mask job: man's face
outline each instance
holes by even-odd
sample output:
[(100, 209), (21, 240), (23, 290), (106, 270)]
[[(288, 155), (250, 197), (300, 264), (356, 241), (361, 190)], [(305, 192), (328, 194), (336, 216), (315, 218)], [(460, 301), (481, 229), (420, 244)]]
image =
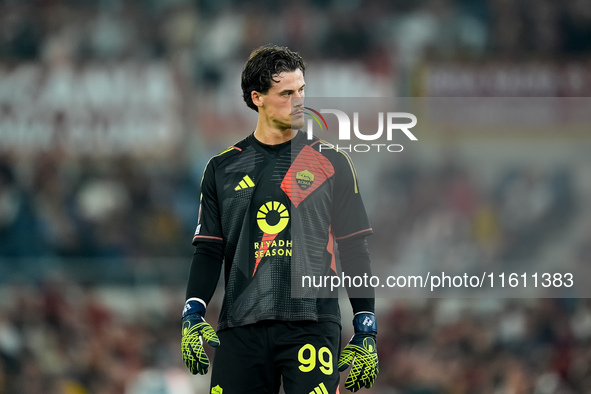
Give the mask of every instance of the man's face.
[(274, 76), (273, 79), (279, 82), (273, 82), (268, 92), (261, 95), (262, 106), (259, 107), (259, 116), (263, 116), (269, 124), (275, 128), (283, 130), (288, 129), (300, 129), (304, 127), (304, 110), (303, 106), (304, 98), (304, 89), (305, 83), (303, 74), (301, 69), (290, 72), (284, 72)]

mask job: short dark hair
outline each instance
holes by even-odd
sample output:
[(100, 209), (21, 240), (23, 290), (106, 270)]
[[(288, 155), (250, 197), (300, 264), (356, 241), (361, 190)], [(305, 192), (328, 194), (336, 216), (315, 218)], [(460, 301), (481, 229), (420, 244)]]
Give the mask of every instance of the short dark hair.
[(251, 92), (256, 91), (262, 93), (267, 93), (271, 86), (272, 82), (279, 82), (272, 78), (283, 72), (291, 72), (299, 69), (305, 74), (306, 63), (298, 53), (292, 51), (285, 47), (269, 44), (255, 49), (250, 55), (242, 70), (241, 85), (243, 94), (243, 98), (248, 107), (258, 112), (258, 107), (252, 102)]

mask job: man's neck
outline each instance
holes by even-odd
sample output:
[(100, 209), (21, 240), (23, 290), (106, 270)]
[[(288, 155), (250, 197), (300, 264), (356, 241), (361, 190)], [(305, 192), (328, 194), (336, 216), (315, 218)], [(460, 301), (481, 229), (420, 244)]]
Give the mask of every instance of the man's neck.
[(268, 128), (264, 128), (259, 124), (256, 129), (254, 133), (254, 137), (259, 141), (264, 144), (271, 145), (277, 145), (288, 141), (292, 139), (297, 134), (298, 130), (288, 129), (283, 129), (283, 130)]

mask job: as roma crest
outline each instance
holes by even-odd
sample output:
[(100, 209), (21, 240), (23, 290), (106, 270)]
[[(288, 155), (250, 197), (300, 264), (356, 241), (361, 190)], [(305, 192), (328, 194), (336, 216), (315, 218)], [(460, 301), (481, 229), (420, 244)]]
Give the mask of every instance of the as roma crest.
[(307, 189), (311, 186), (314, 181), (315, 176), (311, 172), (307, 170), (302, 170), (304, 171), (298, 172), (296, 174), (296, 181), (298, 185), (302, 190), (306, 190)]

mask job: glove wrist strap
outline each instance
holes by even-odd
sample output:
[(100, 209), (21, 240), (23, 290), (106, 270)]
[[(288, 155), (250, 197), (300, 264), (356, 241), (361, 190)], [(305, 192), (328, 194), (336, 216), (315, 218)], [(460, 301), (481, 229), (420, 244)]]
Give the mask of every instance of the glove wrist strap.
[(377, 335), (377, 323), (375, 314), (371, 312), (359, 312), (354, 315), (353, 324), (354, 331), (357, 335), (357, 333), (361, 333), (373, 335)]
[(205, 316), (206, 308), (206, 303), (200, 298), (193, 297), (186, 300), (184, 308), (182, 313), (182, 317), (195, 313), (199, 313), (201, 316)]

